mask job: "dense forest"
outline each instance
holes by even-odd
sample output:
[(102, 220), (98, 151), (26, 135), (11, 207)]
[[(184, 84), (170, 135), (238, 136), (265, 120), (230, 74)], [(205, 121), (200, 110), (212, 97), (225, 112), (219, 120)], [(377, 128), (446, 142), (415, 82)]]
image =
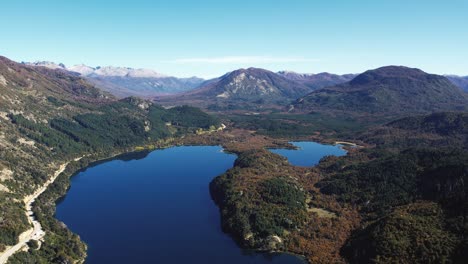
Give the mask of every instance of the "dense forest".
[[(240, 151), (234, 167), (214, 180), (210, 187), (214, 199), (220, 207), (224, 230), (234, 236), (241, 246), (263, 250), (284, 250), (303, 255), (312, 263), (347, 262), (354, 263), (462, 263), (467, 258), (466, 223), (468, 201), (466, 196), (467, 188), (464, 184), (468, 176), (468, 153), (464, 147), (467, 141), (467, 124), (466, 113), (437, 113), (424, 116), (408, 117), (373, 127), (363, 132), (357, 130), (347, 138), (363, 143), (363, 147), (348, 148), (349, 155), (341, 157), (324, 157), (316, 168), (304, 168), (292, 166), (283, 158), (263, 149), (261, 144), (252, 144), (256, 139), (252, 137), (251, 150)], [(289, 126), (293, 132), (295, 125), (291, 122)], [(226, 143), (226, 148), (236, 148)], [(287, 129), (289, 123), (283, 123)]]
[(353, 264), (374, 261), (384, 263), (399, 261), (422, 263), (443, 263), (449, 261), (460, 263), (467, 257), (466, 252), (467, 245), (464, 235), (467, 231), (466, 221), (468, 201), (466, 194), (468, 190), (464, 183), (468, 178), (468, 152), (459, 149), (447, 150), (425, 149), (408, 149), (396, 154), (384, 155), (369, 162), (349, 166), (317, 183), (322, 193), (336, 196), (340, 202), (358, 206), (364, 220), (362, 228), (355, 231), (343, 249), (343, 253)]
[(361, 140), (374, 145), (378, 148), (389, 150), (391, 149), (396, 150), (412, 147), (435, 147), (440, 148), (455, 147), (459, 148), (468, 147), (468, 114), (457, 112), (441, 112), (428, 115), (413, 116), (407, 117), (390, 122), (384, 125), (374, 127), (358, 135), (354, 135), (354, 139)]
[[(220, 207), (223, 230), (231, 234), (241, 246), (266, 251), (287, 251), (302, 255), (312, 262), (343, 262), (342, 258), (339, 253), (340, 248), (350, 234), (352, 229), (356, 227), (359, 221), (359, 217), (353, 208), (342, 206), (332, 198), (320, 194), (314, 185), (320, 178), (319, 171), (315, 168), (296, 167), (289, 164), (285, 158), (259, 147), (258, 149), (242, 151), (231, 170), (213, 180), (210, 186), (212, 197)], [(252, 138), (244, 144), (252, 144), (256, 139)]]
[[(306, 193), (298, 187), (298, 183), (290, 176), (292, 171), (288, 171), (287, 161), (280, 156), (259, 150), (245, 152), (239, 155), (235, 163), (235, 167), (222, 176), (217, 178), (211, 183), (210, 187), (214, 200), (222, 207), (223, 228), (234, 235), (239, 240), (245, 242), (252, 247), (268, 247), (265, 241), (276, 235), (281, 235), (289, 229), (301, 226), (304, 221), (306, 210), (305, 202)], [(264, 176), (263, 171), (270, 172)]]
[(468, 153), (465, 148), (467, 140), (467, 120), (465, 113), (437, 113), (429, 115), (404, 118), (370, 130), (359, 137), (377, 146), (360, 152), (365, 153), (366, 159), (348, 157), (341, 159), (338, 167), (332, 162), (325, 162), (320, 165), (327, 176), (316, 184), (321, 193), (335, 197), (341, 203), (357, 207), (363, 220), (360, 228), (356, 229), (340, 252), (352, 263), (374, 262), (379, 263), (399, 262), (412, 263), (464, 263), (468, 257), (466, 254), (468, 246), (465, 235), (468, 230), (466, 224), (468, 201), (466, 194), (468, 190), (464, 183), (468, 180)]
[(372, 126), (372, 123), (364, 122), (349, 116), (335, 116), (324, 113), (311, 113), (306, 115), (298, 114), (293, 115), (282, 113), (273, 113), (268, 114), (256, 115), (237, 114), (237, 115), (232, 114), (228, 115), (229, 120), (233, 121), (233, 125), (239, 128), (255, 131), (260, 134), (278, 138), (298, 138), (305, 137), (316, 134), (336, 134), (343, 136), (353, 135), (358, 131), (362, 131), (367, 127)]
[[(52, 119), (49, 125), (32, 122), (21, 115), (10, 115), (11, 121), (19, 126), (20, 131), (32, 139), (54, 149), (60, 155), (72, 155), (84, 151), (100, 151), (111, 148), (121, 148), (167, 137), (175, 133), (195, 132), (198, 128), (208, 129), (212, 127), (218, 127), (221, 123), (214, 117), (210, 116), (198, 109), (187, 106), (175, 107), (167, 110), (159, 106), (151, 104), (141, 111), (138, 105), (138, 99), (125, 99), (96, 109), (96, 113), (91, 113), (74, 116), (71, 120), (63, 118)], [(178, 128), (172, 131), (171, 126)]]

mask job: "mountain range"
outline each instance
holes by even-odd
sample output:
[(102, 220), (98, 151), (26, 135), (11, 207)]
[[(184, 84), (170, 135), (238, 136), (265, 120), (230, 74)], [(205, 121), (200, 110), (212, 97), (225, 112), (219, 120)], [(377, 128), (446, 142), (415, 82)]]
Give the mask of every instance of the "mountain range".
[[(329, 73), (305, 74), (288, 71), (273, 72), (257, 68), (240, 69), (210, 80), (206, 80), (197, 77), (181, 78), (165, 75), (150, 69), (137, 69), (126, 67), (115, 67), (111, 66), (101, 67), (92, 67), (82, 64), (67, 67), (62, 63), (57, 63), (46, 61), (32, 62), (23, 62), (23, 64), (31, 66), (39, 66), (72, 72), (85, 78), (91, 83), (117, 97), (136, 96), (146, 98), (159, 97), (177, 94), (185, 94), (180, 97), (170, 97), (170, 100), (193, 102), (201, 95), (206, 96), (210, 94), (209, 90), (216, 92), (216, 99), (224, 98), (227, 100), (216, 100), (220, 101), (230, 101), (234, 103), (238, 100), (249, 102), (253, 101), (270, 103), (274, 101), (284, 104), (315, 89), (346, 82), (353, 78), (355, 74), (338, 75)], [(222, 88), (226, 91), (219, 92)]]
[(466, 109), (467, 95), (460, 89), (468, 89), (468, 77), (461, 77), (452, 75), (444, 76), (428, 74), (420, 70), (401, 66), (389, 66), (367, 71), (359, 75), (353, 74), (338, 75), (329, 73), (305, 74), (288, 71), (274, 72), (258, 68), (239, 69), (228, 73), (220, 77), (206, 81), (200, 78), (178, 78), (165, 75), (149, 69), (136, 69), (125, 67), (90, 67), (82, 64), (68, 67), (61, 63), (44, 62), (22, 63), (26, 65), (68, 72), (72, 75), (83, 77), (97, 87), (118, 97), (134, 96), (151, 99), (168, 106), (181, 105), (191, 105), (214, 110), (261, 110), (275, 108), (279, 109), (292, 103), (289, 110), (304, 112), (318, 111), (337, 112), (350, 111), (354, 112), (398, 115), (405, 113), (425, 113), (435, 111), (454, 111)]
[(286, 105), (291, 101), (312, 91), (319, 88), (344, 82), (350, 79), (352, 75), (346, 75), (342, 76), (327, 73), (315, 74), (302, 74), (282, 71), (277, 73), (263, 69), (257, 68), (250, 68), (246, 69), (241, 69), (230, 72), (218, 78), (207, 81), (198, 88), (181, 94), (168, 97), (157, 97), (156, 100), (164, 104), (189, 104), (212, 109), (256, 109), (274, 106), (282, 106)]
[(101, 89), (121, 98), (129, 96), (136, 96), (145, 98), (157, 95), (174, 94), (179, 93), (193, 89), (199, 86), (204, 80), (196, 77), (186, 78), (178, 78), (162, 74), (150, 69), (137, 69), (126, 67), (116, 67), (112, 66), (100, 67), (91, 67), (83, 64), (67, 67), (61, 63), (57, 64), (52, 62), (42, 61), (33, 63), (23, 62), (23, 64), (33, 66), (40, 66), (52, 69), (57, 69), (71, 72), (83, 77)]
[(56, 63), (48, 61), (39, 61), (35, 62), (24, 62), (21, 63), (30, 66), (40, 66), (45, 67), (51, 69), (59, 69), (77, 73), (84, 77), (94, 77), (98, 76), (107, 77), (123, 77), (146, 78), (165, 78), (170, 76), (162, 74), (150, 69), (141, 69), (143, 68), (136, 69), (128, 67), (121, 67), (107, 66), (103, 67), (99, 66), (95, 67), (91, 67), (83, 64), (74, 65), (74, 66), (67, 67), (62, 63)]
[[(213, 182), (215, 192), (223, 196), (217, 201), (223, 215), (222, 223), (241, 235), (247, 246), (259, 249), (278, 237), (286, 247), (280, 250), (306, 255), (311, 262), (316, 259), (316, 252), (324, 252), (322, 263), (328, 263), (332, 257), (337, 257), (338, 262), (367, 263), (379, 259), (421, 263), (451, 261), (462, 264), (465, 259), (468, 245), (465, 238), (467, 203), (463, 182), (467, 181), (468, 116), (464, 112), (468, 102), (467, 95), (445, 77), (402, 66), (389, 66), (367, 71), (356, 76), (341, 76), (323, 73), (314, 75), (285, 72), (276, 73), (258, 68), (240, 69), (202, 83), (199, 88), (178, 95), (166, 96), (166, 104), (192, 103), (209, 107), (275, 107), (279, 111), (285, 111), (291, 102), (293, 107), (289, 113), (249, 115), (219, 114), (220, 118), (229, 122), (226, 128), (218, 118), (191, 106), (161, 107), (148, 100), (135, 97), (117, 98), (89, 81), (96, 75), (117, 78), (145, 79), (154, 72), (122, 68), (92, 69), (82, 65), (71, 70), (63, 65), (50, 63), (21, 64), (0, 56), (0, 252), (20, 243), (22, 233), (31, 228), (32, 217), (38, 221), (46, 235), (39, 241), (29, 239), (38, 233), (32, 232), (22, 250), (10, 258), (11, 263), (67, 263), (84, 262), (87, 246), (61, 222), (55, 219), (55, 201), (67, 192), (70, 175), (94, 162), (119, 153), (178, 144), (184, 137), (191, 144), (220, 144), (239, 156), (232, 169)], [(315, 168), (296, 167), (265, 149), (272, 144), (285, 144), (298, 134), (303, 127), (309, 127), (305, 135), (335, 142), (340, 139), (359, 143), (360, 147), (350, 148), (347, 156), (323, 158)], [(384, 116), (392, 118), (391, 122), (382, 122), (368, 131), (365, 126), (375, 126), (375, 122), (353, 124), (367, 130), (344, 137), (336, 130), (336, 112), (347, 117), (359, 114), (367, 117)], [(23, 199), (46, 183), (61, 164), (69, 164), (66, 170), (32, 205), (32, 213), (27, 211)], [(262, 133), (260, 128), (283, 136), (273, 139)], [(310, 208), (320, 208), (333, 216), (325, 218)], [(327, 127), (331, 132), (322, 133), (315, 125)], [(279, 134), (281, 131), (293, 131), (297, 134)], [(316, 198), (306, 202), (308, 193)], [(218, 127), (226, 129), (215, 133)]]

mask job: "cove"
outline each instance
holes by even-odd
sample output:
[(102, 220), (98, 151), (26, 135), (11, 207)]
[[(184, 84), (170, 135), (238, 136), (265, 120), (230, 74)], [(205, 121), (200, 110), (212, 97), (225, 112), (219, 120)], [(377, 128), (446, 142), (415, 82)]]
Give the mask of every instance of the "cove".
[(321, 158), (328, 155), (341, 156), (346, 155), (346, 151), (340, 147), (342, 145), (326, 145), (314, 142), (289, 142), (299, 148), (295, 150), (287, 149), (268, 149), (272, 152), (286, 157), (291, 164), (296, 166), (300, 166), (309, 167), (318, 164)]
[(94, 165), (80, 172), (72, 178), (70, 190), (57, 206), (56, 217), (82, 238), (88, 245), (88, 257), (85, 263), (250, 263), (304, 263), (302, 259), (292, 255), (259, 253), (240, 249), (230, 236), (222, 232), (221, 227), (219, 210), (210, 197), (209, 184), (213, 178), (223, 173), (234, 165), (235, 155), (225, 153), (220, 146), (185, 146), (158, 150), (146, 154), (138, 153), (125, 155), (109, 161)]

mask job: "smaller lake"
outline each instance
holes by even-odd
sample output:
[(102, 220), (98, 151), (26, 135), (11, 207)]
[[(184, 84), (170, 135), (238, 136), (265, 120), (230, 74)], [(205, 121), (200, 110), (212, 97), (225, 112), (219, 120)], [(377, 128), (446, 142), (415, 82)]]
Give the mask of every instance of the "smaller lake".
[(341, 148), (341, 145), (325, 145), (313, 142), (289, 142), (300, 149), (295, 150), (287, 149), (268, 149), (272, 152), (283, 156), (287, 158), (290, 164), (297, 166), (301, 166), (308, 167), (316, 165), (324, 156), (332, 155), (337, 156), (344, 156), (347, 152)]

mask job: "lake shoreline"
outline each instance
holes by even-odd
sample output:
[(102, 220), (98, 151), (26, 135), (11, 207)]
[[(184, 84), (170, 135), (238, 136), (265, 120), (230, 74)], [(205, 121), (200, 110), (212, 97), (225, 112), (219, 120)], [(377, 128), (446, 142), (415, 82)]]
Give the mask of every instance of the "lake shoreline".
[[(192, 136), (177, 138), (173, 138), (151, 143), (142, 147), (140, 146), (134, 146), (108, 152), (86, 154), (86, 157), (78, 161), (72, 161), (68, 166), (65, 171), (58, 176), (59, 179), (64, 178), (62, 181), (53, 183), (61, 186), (52, 190), (48, 188), (37, 198), (42, 200), (40, 204), (38, 202), (34, 203), (32, 210), (36, 216), (39, 212), (43, 214), (38, 221), (44, 226), (41, 220), (53, 218), (56, 226), (61, 224), (55, 217), (55, 209), (58, 203), (66, 196), (71, 185), (71, 178), (80, 172), (94, 166), (107, 161), (112, 160), (120, 156), (135, 153), (149, 153), (155, 150), (160, 150), (172, 147), (183, 146), (221, 146), (225, 152), (236, 154), (241, 152), (231, 145), (221, 136), (225, 131), (210, 134), (200, 135)], [(269, 139), (268, 144), (261, 147), (280, 146), (285, 146), (294, 150), (295, 147), (286, 143), (288, 139)], [(84, 250), (78, 262), (82, 263), (86, 260), (87, 245), (81, 239), (80, 242)], [(274, 252), (303, 256), (303, 255), (288, 251), (276, 251)], [(53, 203), (53, 209), (43, 209), (43, 207), (48, 207), (49, 202)], [(215, 142), (204, 140), (207, 138), (216, 138)], [(315, 138), (314, 141), (328, 143), (327, 140), (319, 140)], [(43, 212), (52, 211), (50, 215), (44, 215)], [(47, 196), (47, 198), (42, 197)]]
[[(309, 197), (309, 192), (315, 193), (313, 186), (320, 178), (317, 166), (319, 161), (327, 155), (345, 156), (349, 154), (342, 146), (323, 143), (299, 141), (301, 143), (311, 143), (326, 153), (326, 149), (333, 150), (330, 154), (317, 155), (313, 164), (299, 165), (278, 153), (271, 152), (269, 147), (265, 149), (259, 149), (242, 153), (234, 167), (224, 174), (214, 179), (210, 185), (210, 191), (222, 214), (223, 230), (231, 235), (241, 247), (259, 251), (274, 252), (281, 252), (301, 256), (309, 263), (314, 263), (315, 252), (304, 251), (303, 247), (294, 245), (298, 239), (302, 239), (299, 230), (308, 228), (302, 224), (309, 221), (322, 221), (327, 222), (336, 219), (340, 221), (346, 221), (345, 215), (353, 215), (354, 212), (343, 211), (338, 214), (329, 214), (337, 217), (325, 217), (308, 209), (311, 203), (313, 207), (322, 208), (330, 212), (335, 212), (328, 207), (335, 203), (330, 197), (330, 201), (323, 200), (309, 201), (304, 208), (294, 206), (295, 202), (289, 206), (287, 200), (283, 201), (269, 202), (267, 196), (270, 191), (261, 193), (266, 183), (271, 183), (267, 190), (275, 189), (272, 184), (279, 184), (277, 190), (291, 190), (290, 194), (282, 194), (283, 197)], [(295, 152), (303, 149), (296, 145), (297, 141), (288, 142), (296, 148), (280, 148), (286, 151)], [(334, 261), (340, 261), (341, 256), (337, 255), (323, 256)], [(288, 219), (287, 225), (293, 228), (285, 228), (282, 222), (278, 223), (276, 219)], [(252, 223), (252, 214), (255, 218), (262, 219), (261, 225)], [(343, 241), (336, 239), (334, 247), (340, 248)], [(342, 231), (347, 235), (352, 230), (351, 226)], [(295, 191), (307, 188), (307, 193), (302, 194)], [(306, 159), (311, 157), (300, 154)], [(310, 241), (307, 239), (303, 239), (304, 243)], [(310, 184), (310, 188), (305, 183)]]
[[(22, 245), (11, 254), (8, 255), (5, 261), (14, 256), (21, 249), (25, 247), (27, 242), (31, 240), (42, 240), (42, 243), (46, 242), (44, 238), (47, 232), (44, 227), (46, 225), (40, 221), (42, 220), (52, 218), (56, 220), (56, 225), (61, 225), (55, 217), (55, 209), (57, 205), (67, 194), (71, 186), (71, 178), (86, 169), (101, 163), (114, 159), (119, 156), (133, 153), (144, 152), (140, 150), (136, 150), (137, 146), (136, 146), (109, 152), (93, 153), (88, 153), (66, 162), (60, 166), (58, 170), (54, 171), (55, 175), (45, 182), (46, 188), (39, 193), (32, 201), (29, 208), (27, 206), (26, 200), (31, 200), (27, 197), (34, 197), (34, 193), (23, 198), (26, 205), (26, 213), (28, 217), (28, 221), (33, 224), (36, 222), (42, 231), (38, 239), (28, 239), (28, 241), (24, 241), (26, 236), (31, 238), (36, 228), (27, 230), (20, 235), (20, 241), (15, 245), (7, 247), (2, 254), (3, 254), (20, 244)], [(49, 202), (53, 203), (54, 210), (52, 215), (37, 217), (38, 213), (46, 210), (42, 210), (42, 206), (47, 206)], [(54, 188), (55, 192), (51, 190), (51, 185), (58, 184), (57, 180), (64, 177), (66, 178), (65, 182), (64, 191), (61, 191), (61, 188)], [(84, 263), (87, 255), (85, 250), (83, 257), (79, 259), (77, 263)], [(40, 204), (36, 201), (43, 199), (45, 195), (52, 197), (51, 199), (47, 199)], [(171, 147), (174, 145), (164, 145), (153, 150)], [(86, 242), (81, 241), (82, 247), (87, 248)], [(153, 144), (160, 144), (158, 141)], [(35, 221), (30, 221), (32, 217)]]
[[(143, 162), (143, 164), (145, 159), (149, 159), (149, 160), (153, 159), (152, 157), (161, 155), (167, 151), (170, 151), (166, 153), (170, 153), (174, 152), (182, 154), (183, 153), (191, 153), (191, 151), (186, 152), (183, 148), (185, 148), (188, 146), (182, 146), (176, 145), (164, 150), (162, 149), (156, 149), (157, 151), (156, 152), (152, 151), (151, 150), (152, 156), (148, 155), (145, 155), (150, 152), (142, 152), (145, 154), (141, 155), (137, 154), (141, 152), (133, 152), (134, 155), (136, 153), (138, 157), (135, 159), (133, 158), (132, 153), (126, 153), (123, 155), (124, 159), (121, 159), (122, 155), (117, 155), (115, 156), (111, 159), (107, 159), (106, 161), (116, 160), (120, 160), (124, 161), (124, 163), (120, 162), (114, 163), (112, 164), (119, 164), (118, 167), (122, 166), (128, 162), (130, 162), (127, 164), (135, 163), (139, 164)], [(257, 256), (255, 259), (264, 258), (259, 256), (262, 256), (265, 252), (269, 255), (274, 256), (277, 258), (276, 256), (284, 255), (286, 253), (284, 252), (279, 252), (255, 251), (251, 251), (251, 253), (247, 253), (247, 255), (253, 254)], [(219, 172), (209, 177), (208, 181), (202, 179), (204, 178), (206, 179), (206, 177), (199, 178), (203, 180), (202, 186), (206, 186), (207, 191), (208, 189), (208, 184), (215, 178), (218, 173), (224, 173), (224, 169), (222, 172), (218, 171)], [(219, 209), (212, 200), (210, 195), (208, 191), (207, 193), (207, 196), (210, 206), (206, 207), (212, 208), (213, 209), (208, 209), (218, 212)], [(223, 232), (221, 232), (221, 229), (216, 229), (216, 233), (220, 233), (222, 237), (226, 237), (223, 239), (226, 240), (230, 241), (229, 244), (233, 244), (234, 243), (231, 237), (227, 234)], [(224, 150), (223, 146), (217, 145), (204, 145), (192, 146), (192, 145), (189, 147), (195, 147), (195, 149), (199, 147), (215, 147), (220, 150)], [(74, 225), (68, 226), (73, 230), (79, 234), (82, 232), (84, 227), (80, 228), (77, 229), (76, 224)], [(83, 170), (88, 170), (94, 166), (103, 164), (101, 163), (103, 162), (97, 162), (99, 163), (93, 162), (95, 163), (90, 163), (90, 165)], [(90, 260), (90, 264), (96, 262), (96, 251), (93, 252), (95, 253), (91, 252), (92, 256)], [(83, 176), (86, 174), (81, 174), (83, 175), (79, 177), (91, 177), (85, 182), (89, 182), (87, 181), (93, 179), (98, 179), (93, 176), (89, 175), (90, 176)], [(65, 219), (63, 217), (63, 210), (61, 214), (62, 216), (58, 218), (60, 221), (64, 221), (66, 223), (70, 223)], [(234, 245), (233, 249), (234, 251), (241, 250), (241, 247), (237, 247), (240, 245)], [(128, 180), (133, 182), (137, 181), (136, 176), (132, 176), (130, 180)], [(99, 174), (104, 176), (98, 177), (100, 178), (105, 176), (103, 175), (108, 175), (111, 176), (116, 177), (115, 175), (109, 174), (104, 173), (104, 174), (101, 173)], [(84, 239), (85, 243), (87, 241), (94, 241), (92, 240), (88, 240), (91, 238), (87, 235)], [(211, 220), (212, 221), (219, 222), (220, 220), (219, 216)], [(73, 205), (69, 203), (67, 211), (71, 210)], [(93, 242), (94, 247), (93, 245), (94, 250), (98, 250), (97, 247), (96, 242)], [(234, 156), (227, 154), (232, 157), (232, 161), (234, 161), (235, 160), (237, 156)], [(214, 153), (217, 155), (216, 153), (222, 153), (222, 151), (215, 150), (217, 151), (211, 153)], [(290, 254), (289, 251), (287, 255), (290, 255), (296, 257), (298, 256), (295, 254)], [(79, 189), (74, 189), (75, 193), (75, 194), (72, 195), (76, 195), (76, 192), (80, 192)], [(122, 178), (117, 176), (117, 180), (118, 178), (117, 182), (121, 180)], [(100, 185), (96, 183), (91, 186), (98, 186)], [(223, 254), (224, 250), (221, 250), (219, 254)], [(233, 252), (229, 253), (228, 252), (230, 251), (226, 251), (227, 256)], [(84, 188), (79, 185), (77, 185), (79, 186), (74, 188)], [(140, 193), (144, 189), (138, 189)], [(72, 198), (71, 197), (72, 201), (76, 200), (76, 199)], [(91, 171), (88, 171), (88, 173), (92, 173), (92, 169)], [(79, 207), (74, 207), (77, 208), (81, 208), (81, 206), (77, 206)], [(178, 208), (180, 208), (176, 205), (173, 205)], [(71, 199), (67, 201), (70, 203)], [(233, 164), (228, 165), (231, 167), (232, 165)], [(205, 215), (205, 212), (201, 214)], [(212, 247), (209, 247), (205, 249), (208, 249)], [(181, 208), (182, 211), (186, 211), (184, 210)], [(158, 152), (160, 151), (165, 151), (163, 152)], [(205, 174), (206, 175), (211, 175), (209, 174)], [(209, 162), (208, 160), (205, 162)], [(122, 194), (120, 195), (124, 195), (126, 194)], [(80, 221), (82, 220), (78, 220), (76, 221)], [(125, 156), (130, 155), (127, 157)], [(203, 157), (198, 156), (201, 158)], [(106, 178), (110, 179), (109, 177)], [(189, 188), (187, 191), (190, 190)], [(71, 216), (67, 217), (70, 218)], [(137, 174), (140, 175), (140, 173)], [(67, 195), (69, 195), (68, 192)], [(64, 206), (63, 203), (62, 206)], [(103, 254), (105, 254), (104, 251)], [(178, 149), (181, 148), (183, 149)], [(113, 163), (108, 163), (111, 164)], [(111, 165), (106, 165), (109, 166)], [(142, 166), (144, 165), (139, 165)], [(153, 165), (156, 166), (158, 165)], [(129, 174), (124, 174), (127, 175)], [(121, 209), (124, 210), (126, 209)], [(204, 240), (200, 241), (201, 242)], [(206, 240), (209, 241), (211, 240)], [(202, 252), (204, 251), (199, 251)]]

